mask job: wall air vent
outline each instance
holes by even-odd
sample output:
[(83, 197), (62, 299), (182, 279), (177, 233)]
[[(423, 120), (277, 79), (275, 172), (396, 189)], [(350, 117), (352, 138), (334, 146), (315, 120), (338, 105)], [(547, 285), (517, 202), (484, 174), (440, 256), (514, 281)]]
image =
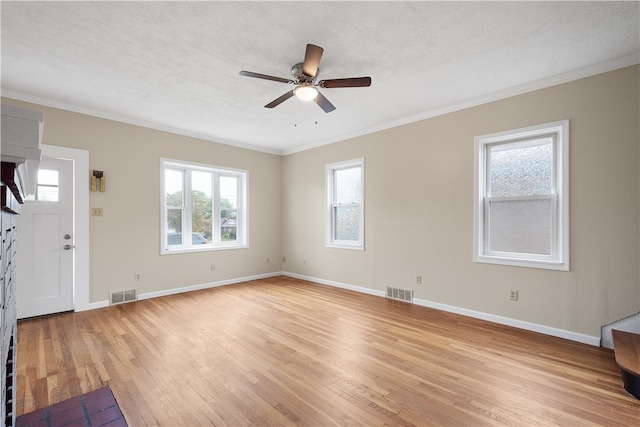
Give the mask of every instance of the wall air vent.
[(133, 301), (137, 301), (137, 292), (134, 288), (133, 290), (118, 291), (110, 293), (110, 305), (114, 305)]
[(413, 301), (413, 290), (390, 287), (387, 287), (386, 297), (392, 299), (412, 303)]

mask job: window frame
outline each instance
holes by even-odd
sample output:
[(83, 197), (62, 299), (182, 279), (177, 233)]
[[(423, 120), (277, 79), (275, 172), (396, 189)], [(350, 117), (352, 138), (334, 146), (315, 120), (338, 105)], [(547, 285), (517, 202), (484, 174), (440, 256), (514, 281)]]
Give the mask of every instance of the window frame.
[[(364, 250), (364, 226), (365, 222), (364, 217), (365, 193), (365, 166), (364, 157), (355, 159), (328, 164), (325, 166), (326, 198), (326, 210), (325, 215), (326, 219), (325, 234), (325, 247), (358, 250)], [(340, 204), (336, 203), (336, 186), (335, 173), (340, 170), (353, 168), (358, 166), (360, 169), (361, 190), (360, 203)], [(335, 208), (339, 206), (359, 206), (359, 235), (357, 241), (335, 239)]]
[[(554, 122), (474, 137), (475, 150), (474, 179), (474, 262), (565, 271), (570, 271), (569, 236), (570, 238), (569, 215), (569, 120)], [(490, 195), (490, 185), (489, 148), (498, 145), (524, 144), (528, 141), (550, 136), (553, 140), (553, 163), (554, 186), (551, 194), (524, 196), (494, 197)], [(540, 200), (549, 198), (552, 208), (552, 224), (550, 248), (550, 255), (536, 254), (520, 252), (508, 252), (490, 251), (489, 246), (489, 238), (490, 228), (488, 212), (490, 203), (499, 201)]]
[[(235, 249), (248, 248), (249, 235), (248, 224), (248, 186), (249, 172), (245, 170), (223, 167), (173, 159), (161, 158), (160, 163), (160, 251), (161, 255), (166, 255), (179, 253), (200, 252)], [(181, 210), (182, 214), (182, 236), (188, 236), (192, 234), (192, 191), (186, 189), (192, 189), (191, 172), (206, 172), (212, 174), (212, 242), (204, 245), (192, 245), (192, 239), (182, 239), (182, 245), (167, 245), (168, 228), (167, 223), (168, 211), (170, 207), (166, 205), (165, 195), (166, 175), (166, 170), (176, 170), (183, 171), (183, 178), (182, 189), (183, 197)], [(236, 229), (236, 240), (231, 242), (224, 242), (220, 240), (221, 223), (220, 218), (220, 177), (234, 177), (238, 179), (237, 190)]]

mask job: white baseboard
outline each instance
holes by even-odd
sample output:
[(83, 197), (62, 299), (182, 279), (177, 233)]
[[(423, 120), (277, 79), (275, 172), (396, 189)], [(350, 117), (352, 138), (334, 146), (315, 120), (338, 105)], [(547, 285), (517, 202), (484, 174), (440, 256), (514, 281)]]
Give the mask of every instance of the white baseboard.
[(299, 279), (309, 281), (320, 284), (327, 285), (340, 288), (354, 291), (362, 293), (381, 297), (385, 297), (385, 292), (371, 289), (328, 280), (287, 272), (282, 272), (281, 275)]
[(159, 297), (172, 295), (187, 292), (212, 288), (222, 286), (250, 281), (278, 276), (283, 274), (280, 272), (273, 273), (270, 273), (231, 279), (183, 287), (164, 290), (160, 291), (138, 294), (138, 300), (142, 300)]
[(92, 310), (106, 307), (110, 304), (108, 300), (102, 300), (104, 301), (92, 302), (91, 302), (81, 307), (77, 307), (73, 310), (77, 312)]
[(414, 304), (436, 309), (466, 316), (488, 321), (499, 324), (515, 327), (521, 329), (540, 333), (552, 336), (566, 339), (594, 346), (600, 346), (600, 337), (591, 336), (561, 329), (519, 320), (477, 311), (415, 298), (414, 299)]
[[(539, 333), (570, 340), (594, 346), (600, 346), (600, 337), (591, 336), (561, 329), (491, 314), (425, 300), (414, 298), (414, 304), (475, 318)], [(337, 287), (376, 296), (385, 297), (385, 292), (346, 284), (287, 272), (282, 272), (283, 275), (313, 282)]]
[[(600, 337), (591, 336), (561, 329), (491, 314), (444, 304), (420, 299), (414, 298), (414, 304), (496, 323), (566, 339), (594, 346), (600, 346)], [(385, 292), (372, 289), (329, 280), (283, 271), (207, 283), (140, 294), (137, 299), (141, 300), (177, 294), (187, 292), (234, 284), (282, 275), (312, 282), (385, 298)], [(102, 308), (109, 305), (108, 300), (89, 303), (87, 310)]]
[[(138, 300), (142, 300), (188, 292), (239, 283), (266, 278), (279, 276), (284, 273), (279, 272), (270, 273), (257, 275), (220, 281), (201, 284), (152, 292), (138, 294)], [(102, 300), (104, 301), (93, 302), (89, 304), (81, 309), (75, 309), (75, 311), (83, 311), (103, 308), (109, 306), (109, 300)]]

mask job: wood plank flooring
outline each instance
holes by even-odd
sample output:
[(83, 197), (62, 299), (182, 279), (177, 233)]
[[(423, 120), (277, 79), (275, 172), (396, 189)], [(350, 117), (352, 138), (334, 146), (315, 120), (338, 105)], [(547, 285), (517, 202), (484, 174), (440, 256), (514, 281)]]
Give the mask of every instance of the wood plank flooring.
[(413, 305), (283, 277), (279, 277), (126, 304), (86, 312), (62, 314), (19, 322), (18, 349), (17, 411), (19, 415), (109, 384), (130, 426), (160, 425), (165, 426), (327, 425), (406, 426), (444, 425), (453, 426), (608, 425), (640, 426), (640, 401), (625, 393), (612, 351)]

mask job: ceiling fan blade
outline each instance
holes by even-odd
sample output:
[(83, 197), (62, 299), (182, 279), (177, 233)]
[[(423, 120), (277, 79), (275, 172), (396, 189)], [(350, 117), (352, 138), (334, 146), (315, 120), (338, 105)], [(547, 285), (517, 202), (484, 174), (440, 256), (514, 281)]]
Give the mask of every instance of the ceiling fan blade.
[(307, 44), (303, 66), (303, 72), (306, 76), (313, 77), (316, 75), (323, 52), (323, 48), (312, 44)]
[(244, 76), (262, 79), (268, 80), (285, 83), (289, 83), (293, 84), (294, 82), (293, 80), (277, 77), (258, 73), (247, 71), (241, 71), (239, 74), (242, 76)]
[(264, 106), (266, 108), (273, 108), (277, 106), (288, 99), (292, 97), (294, 94), (293, 90), (291, 90), (273, 101)]
[(334, 111), (336, 108), (330, 101), (319, 92), (318, 93), (315, 99), (316, 103), (327, 113)]
[(325, 88), (337, 88), (360, 87), (367, 87), (371, 85), (371, 77), (359, 77), (355, 78), (346, 78), (336, 79), (322, 80), (318, 82), (318, 86)]

